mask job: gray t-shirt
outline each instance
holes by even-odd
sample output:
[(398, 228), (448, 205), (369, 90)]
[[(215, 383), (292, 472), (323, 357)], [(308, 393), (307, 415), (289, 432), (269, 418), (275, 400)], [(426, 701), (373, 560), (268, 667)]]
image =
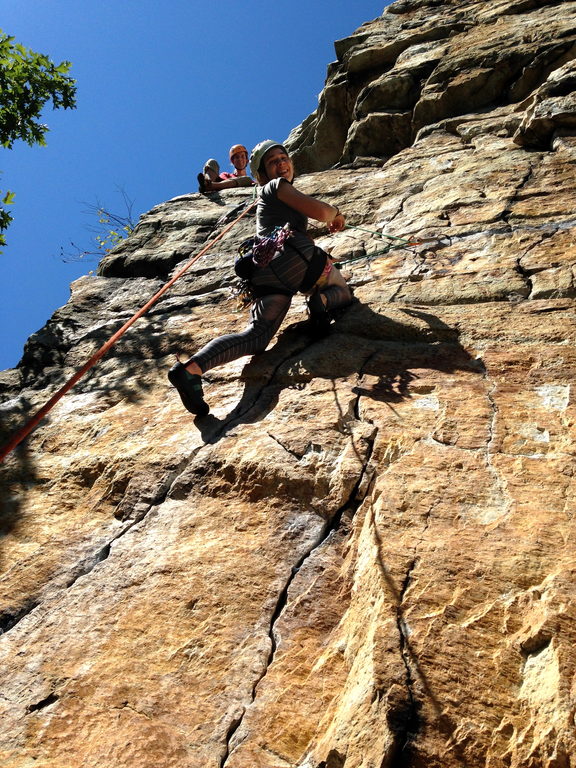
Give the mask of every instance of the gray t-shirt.
[(299, 290), (307, 274), (308, 266), (316, 255), (315, 264), (319, 275), (325, 263), (325, 254), (315, 246), (313, 241), (306, 233), (308, 220), (306, 216), (278, 199), (278, 190), (281, 183), (289, 183), (286, 179), (278, 178), (269, 182), (259, 189), (256, 219), (257, 236), (265, 236), (271, 234), (276, 227), (281, 227), (288, 223), (294, 235), (286, 242), (282, 251), (278, 252), (267, 267), (257, 269), (250, 281), (257, 288), (267, 288), (268, 293), (288, 291), (293, 294)]
[(256, 219), (256, 228), (258, 237), (271, 234), (276, 227), (289, 223), (290, 227), (294, 232), (306, 234), (308, 220), (306, 216), (278, 199), (278, 190), (281, 183), (290, 183), (286, 179), (277, 178), (264, 185), (259, 191)]

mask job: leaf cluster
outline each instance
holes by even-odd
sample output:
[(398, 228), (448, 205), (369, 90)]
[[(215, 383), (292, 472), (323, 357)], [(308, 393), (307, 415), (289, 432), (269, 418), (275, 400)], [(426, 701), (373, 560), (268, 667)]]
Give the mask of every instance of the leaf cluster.
[(5, 209), (4, 206), (13, 204), (14, 196), (12, 192), (8, 191), (1, 200), (0, 211), (0, 246), (6, 246), (5, 237), (1, 233), (6, 230), (13, 218)]
[(70, 62), (64, 61), (57, 65), (44, 54), (37, 53), (15, 42), (13, 38), (0, 30), (0, 143), (7, 148), (11, 148), (15, 140), (20, 139), (31, 145), (45, 145), (45, 135), (49, 127), (38, 120), (46, 103), (51, 101), (54, 109), (75, 107), (76, 81), (67, 75), (71, 66)]
[[(14, 141), (21, 139), (30, 145), (38, 144), (42, 146), (46, 144), (45, 135), (49, 128), (38, 120), (46, 103), (51, 101), (54, 109), (63, 108), (74, 108), (76, 104), (76, 81), (68, 75), (71, 65), (67, 60), (57, 65), (44, 54), (37, 53), (15, 42), (15, 38), (5, 34), (0, 28), (0, 144), (7, 149), (12, 148)], [(2, 233), (13, 219), (5, 207), (12, 204), (14, 195), (9, 191), (2, 195), (0, 191), (0, 248), (6, 244)]]
[(103, 226), (103, 231), (95, 235), (95, 240), (99, 250), (103, 253), (108, 253), (123, 240), (133, 231), (134, 225), (131, 220), (118, 216), (100, 208), (97, 212), (99, 216), (99, 224)]

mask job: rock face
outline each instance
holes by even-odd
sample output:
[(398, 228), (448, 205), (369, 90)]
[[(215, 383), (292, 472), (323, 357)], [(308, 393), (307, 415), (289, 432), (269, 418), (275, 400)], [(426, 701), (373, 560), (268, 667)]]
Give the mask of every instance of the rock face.
[[(241, 327), (246, 317), (230, 296), (236, 247), (253, 230), (253, 218), (244, 218), (137, 323), (2, 466), (1, 714), (0, 757), (5, 768), (501, 768), (573, 768), (576, 764), (576, 592), (574, 343), (576, 122), (574, 97), (576, 2), (401, 0), (337, 46), (319, 108), (289, 139), (303, 170), (299, 189), (337, 203), (353, 227), (333, 237), (317, 227), (318, 242), (340, 260), (359, 300), (336, 321), (328, 338), (318, 343), (287, 327), (263, 354), (208, 372), (205, 391), (213, 412), (195, 422), (165, 378), (176, 352), (190, 353), (209, 338)], [(13, 431), (194, 253), (247, 203), (251, 193), (241, 190), (209, 196), (185, 195), (148, 212), (128, 241), (103, 260), (98, 274), (74, 282), (70, 301), (29, 341), (18, 369), (2, 374), (4, 436)], [(302, 300), (296, 300), (285, 325), (302, 318)], [(380, 233), (418, 243), (408, 247)]]
[[(324, 170), (335, 164), (349, 163), (362, 156), (390, 157), (421, 138), (421, 133), (442, 127), (454, 133), (469, 119), (492, 114), (498, 109), (513, 113), (506, 125), (508, 129), (524, 117), (527, 105), (522, 100), (529, 99), (536, 114), (525, 115), (532, 127), (522, 124), (519, 137), (524, 145), (530, 142), (549, 149), (551, 134), (559, 129), (574, 131), (574, 47), (576, 40), (573, 3), (541, 0), (500, 0), (490, 3), (480, 0), (401, 0), (389, 6), (381, 17), (362, 26), (354, 35), (335, 44), (338, 61), (332, 65), (317, 110), (289, 136), (288, 144), (301, 172)], [(535, 120), (546, 124), (536, 130)]]

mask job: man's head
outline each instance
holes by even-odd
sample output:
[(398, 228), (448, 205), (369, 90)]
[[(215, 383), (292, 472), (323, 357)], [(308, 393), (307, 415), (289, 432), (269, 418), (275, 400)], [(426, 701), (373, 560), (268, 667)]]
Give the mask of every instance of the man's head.
[(248, 164), (248, 152), (245, 146), (240, 144), (236, 144), (231, 147), (229, 151), (229, 157), (231, 162), (237, 171), (240, 172), (245, 170)]

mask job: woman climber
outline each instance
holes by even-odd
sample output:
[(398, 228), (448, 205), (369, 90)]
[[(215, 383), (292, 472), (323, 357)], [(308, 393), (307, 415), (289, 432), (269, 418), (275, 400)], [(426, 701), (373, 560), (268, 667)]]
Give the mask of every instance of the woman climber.
[(298, 292), (306, 293), (309, 315), (308, 330), (316, 339), (327, 333), (330, 323), (330, 310), (348, 305), (352, 300), (351, 290), (326, 253), (316, 245), (306, 232), (308, 217), (327, 223), (330, 233), (344, 230), (345, 220), (337, 207), (301, 193), (293, 187), (294, 169), (292, 161), (283, 145), (267, 140), (258, 144), (251, 153), (250, 170), (259, 183), (256, 222), (256, 237), (253, 242), (247, 279), (252, 301), (250, 323), (244, 331), (219, 337), (211, 341), (184, 363), (178, 362), (168, 372), (169, 381), (177, 390), (186, 409), (196, 415), (205, 416), (210, 410), (203, 397), (201, 375), (210, 369), (246, 355), (251, 355), (264, 351), (286, 316), (293, 296)]

